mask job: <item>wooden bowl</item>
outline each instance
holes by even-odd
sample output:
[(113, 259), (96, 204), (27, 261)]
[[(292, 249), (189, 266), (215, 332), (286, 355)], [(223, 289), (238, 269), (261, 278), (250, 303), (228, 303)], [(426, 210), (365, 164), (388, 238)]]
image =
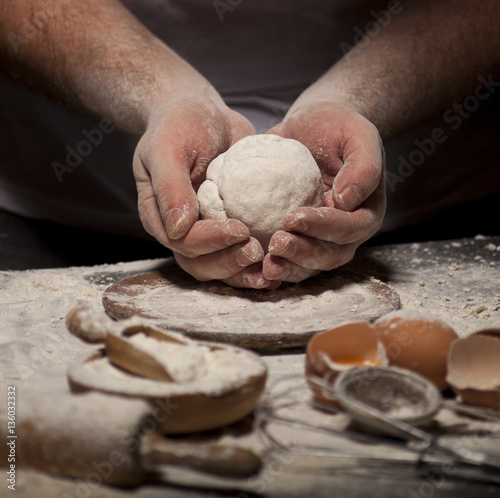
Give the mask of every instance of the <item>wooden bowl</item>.
[(92, 390), (143, 399), (153, 405), (153, 419), (156, 429), (165, 434), (180, 434), (211, 430), (229, 425), (251, 413), (258, 403), (263, 393), (267, 377), (267, 367), (260, 357), (254, 353), (235, 346), (199, 341), (199, 346), (206, 348), (209, 354), (220, 355), (237, 361), (240, 368), (224, 375), (220, 372), (210, 374), (210, 371), (201, 379), (185, 383), (168, 382), (141, 377), (116, 366), (111, 363), (103, 350), (95, 352), (70, 366), (67, 372), (68, 381), (72, 392), (80, 392)]

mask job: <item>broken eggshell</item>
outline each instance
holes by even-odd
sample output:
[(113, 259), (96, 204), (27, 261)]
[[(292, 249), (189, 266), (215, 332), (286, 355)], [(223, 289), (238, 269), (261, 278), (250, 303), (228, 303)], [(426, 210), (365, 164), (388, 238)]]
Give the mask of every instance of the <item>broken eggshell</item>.
[(469, 336), (458, 340), (451, 347), (448, 358), (448, 369), (447, 380), (453, 391), (460, 397), (462, 402), (467, 404), (500, 409), (500, 329), (485, 329), (476, 332)]
[(355, 367), (387, 365), (387, 359), (384, 349), (377, 332), (368, 322), (349, 322), (328, 330), (317, 333), (312, 337), (307, 346), (305, 366), (306, 377), (314, 396), (321, 402), (337, 405), (336, 400), (323, 391), (313, 380), (318, 377), (331, 386), (339, 374), (347, 370)]
[(448, 353), (452, 344), (458, 337), (454, 329), (436, 317), (421, 312), (410, 310), (397, 310), (383, 316), (374, 322), (374, 327), (378, 332), (387, 354), (390, 365), (409, 369), (431, 380), (439, 390), (445, 390), (448, 386), (446, 379)]

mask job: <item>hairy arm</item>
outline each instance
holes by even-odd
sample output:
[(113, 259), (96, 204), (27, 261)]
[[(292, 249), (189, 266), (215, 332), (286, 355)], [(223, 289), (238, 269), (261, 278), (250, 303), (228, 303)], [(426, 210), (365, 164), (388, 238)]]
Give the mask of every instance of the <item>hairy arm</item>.
[(388, 7), (393, 6), (390, 21), (373, 36), (369, 34), (362, 40), (297, 100), (291, 112), (300, 106), (323, 100), (333, 101), (353, 109), (365, 117), (377, 127), (383, 139), (397, 135), (431, 118), (455, 100), (465, 96), (479, 84), (478, 77), (497, 76), (500, 71), (500, 29), (500, 3), (496, 0), (412, 0), (400, 2), (389, 2)]
[(239, 139), (255, 132), (253, 126), (242, 116), (227, 107), (218, 93), (203, 76), (151, 33), (117, 0), (18, 0), (0, 2), (0, 61), (2, 69), (22, 83), (82, 112), (111, 119), (117, 127), (140, 138), (132, 163), (138, 192), (138, 208), (143, 227), (161, 243), (172, 250), (179, 264), (199, 280), (221, 279), (234, 286), (263, 287), (277, 284), (264, 279), (261, 269), (264, 252), (258, 241), (249, 237), (248, 229), (240, 222), (231, 219), (224, 222), (200, 221), (195, 188), (204, 180), (207, 164)]
[(275, 234), (269, 245), (269, 255), (264, 262), (264, 275), (269, 278), (301, 280), (319, 270), (327, 270), (342, 265), (351, 259), (357, 247), (374, 234), (381, 224), (385, 210), (385, 163), (381, 139), (387, 140), (427, 121), (436, 116), (455, 101), (462, 98), (481, 84), (481, 77), (487, 80), (495, 76), (500, 68), (500, 31), (498, 27), (500, 4), (497, 0), (393, 0), (387, 3), (387, 10), (377, 29), (372, 29), (339, 61), (296, 100), (282, 122), (272, 131), (287, 137), (297, 139), (309, 147), (322, 171), (325, 189), (325, 206), (319, 209), (301, 208), (289, 213), (284, 224), (288, 231)]
[(76, 0), (18, 0), (0, 2), (0, 55), (3, 70), (23, 83), (79, 110), (112, 119), (117, 126), (135, 135), (143, 134), (151, 111), (158, 105), (158, 100), (182, 96), (192, 91), (206, 91), (207, 97), (217, 99), (217, 95), (203, 77), (154, 36), (117, 0), (88, 0), (84, 2)]

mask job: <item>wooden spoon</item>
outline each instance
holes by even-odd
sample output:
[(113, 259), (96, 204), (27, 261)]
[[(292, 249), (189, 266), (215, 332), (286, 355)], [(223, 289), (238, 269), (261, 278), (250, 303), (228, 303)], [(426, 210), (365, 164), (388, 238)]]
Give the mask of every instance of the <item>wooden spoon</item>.
[(145, 320), (135, 317), (117, 322), (112, 320), (106, 313), (97, 311), (84, 307), (78, 307), (71, 310), (66, 317), (66, 325), (69, 331), (87, 343), (105, 343), (107, 356), (112, 363), (132, 373), (149, 378), (169, 382), (174, 381), (168, 366), (168, 358), (162, 358), (130, 338), (135, 334), (142, 333), (158, 341), (184, 346), (188, 346), (193, 343), (189, 340), (184, 338), (178, 333), (164, 331), (153, 326)]

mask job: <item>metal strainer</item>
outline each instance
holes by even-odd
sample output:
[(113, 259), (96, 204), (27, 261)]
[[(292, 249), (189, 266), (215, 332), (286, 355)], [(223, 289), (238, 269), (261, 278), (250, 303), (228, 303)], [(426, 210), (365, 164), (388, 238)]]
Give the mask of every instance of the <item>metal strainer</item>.
[(494, 469), (497, 473), (500, 468), (500, 458), (443, 441), (426, 431), (416, 426), (424, 424), (429, 421), (442, 405), (442, 396), (432, 382), (413, 372), (396, 367), (363, 367), (347, 370), (338, 376), (333, 385), (323, 384), (330, 396), (338, 401), (344, 410), (364, 429), (369, 431), (393, 436), (413, 443), (423, 453), (433, 450), (445, 453), (464, 463)]
[[(347, 370), (338, 376), (333, 387), (336, 398), (344, 409), (348, 413), (367, 430), (388, 433), (393, 433), (393, 427), (380, 419), (380, 412), (413, 425), (423, 426), (429, 423), (440, 408), (442, 399), (440, 393), (433, 383), (420, 375), (409, 370), (396, 367), (365, 367)], [(370, 407), (377, 410), (369, 411)], [(361, 408), (359, 402), (364, 403)]]

